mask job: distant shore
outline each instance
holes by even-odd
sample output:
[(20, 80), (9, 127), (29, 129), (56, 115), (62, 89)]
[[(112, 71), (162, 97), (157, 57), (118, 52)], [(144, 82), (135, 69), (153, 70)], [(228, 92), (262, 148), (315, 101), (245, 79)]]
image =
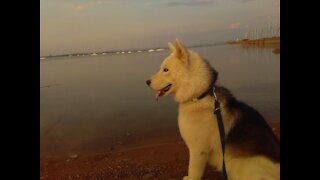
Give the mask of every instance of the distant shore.
[(280, 44), (280, 37), (273, 37), (269, 38), (253, 39), (243, 39), (235, 41), (231, 41), (227, 43), (229, 44), (234, 44), (251, 45), (262, 45), (273, 44), (275, 45)]
[[(95, 52), (77, 53), (66, 54), (54, 55), (40, 56), (40, 60), (44, 60), (49, 58), (62, 57), (74, 57), (91, 56), (118, 55), (130, 54), (143, 53), (161, 52), (169, 49), (167, 48), (169, 47), (158, 47), (154, 48), (147, 48), (135, 49), (137, 48), (122, 50), (114, 50)], [(215, 43), (212, 43), (198, 44), (190, 46), (187, 47), (189, 48), (205, 47), (212, 46), (226, 44), (226, 42), (219, 42)]]
[(251, 39), (244, 39), (233, 41), (229, 41), (228, 44), (234, 44), (241, 45), (245, 47), (253, 46), (256, 47), (261, 47), (274, 48), (273, 53), (278, 54), (280, 53), (280, 37), (271, 37), (269, 38)]

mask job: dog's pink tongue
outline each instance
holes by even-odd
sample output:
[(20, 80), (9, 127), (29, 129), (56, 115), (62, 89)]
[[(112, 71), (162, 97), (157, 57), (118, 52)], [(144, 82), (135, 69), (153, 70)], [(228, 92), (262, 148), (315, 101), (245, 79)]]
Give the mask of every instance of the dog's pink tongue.
[(156, 91), (155, 98), (157, 101), (160, 96), (161, 92), (161, 91)]

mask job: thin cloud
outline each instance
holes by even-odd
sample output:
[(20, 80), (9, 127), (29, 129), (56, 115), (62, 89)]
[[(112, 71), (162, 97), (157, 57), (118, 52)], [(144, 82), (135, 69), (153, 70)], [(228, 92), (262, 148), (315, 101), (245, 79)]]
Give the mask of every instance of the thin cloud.
[[(175, 0), (173, 1), (164, 3), (166, 4), (164, 5), (176, 7), (177, 6), (206, 6), (211, 5), (215, 3), (220, 0)], [(240, 3), (245, 3), (251, 1), (256, 1), (254, 0), (230, 0), (233, 1)]]
[(241, 3), (243, 3), (251, 1), (256, 1), (254, 0), (233, 0), (233, 1)]
[(75, 10), (80, 11), (84, 9), (84, 6), (82, 5), (77, 5), (75, 8)]
[(240, 22), (234, 22), (236, 23), (232, 23), (228, 26), (229, 28), (230, 29), (236, 29), (240, 28), (240, 24), (241, 26)]
[(107, 1), (98, 0), (94, 0), (92, 1), (82, 1), (77, 5), (73, 8), (77, 11), (82, 11), (82, 10), (90, 8), (95, 7)]
[(216, 0), (177, 0), (173, 2), (168, 2), (164, 5), (171, 6), (204, 6), (213, 4)]

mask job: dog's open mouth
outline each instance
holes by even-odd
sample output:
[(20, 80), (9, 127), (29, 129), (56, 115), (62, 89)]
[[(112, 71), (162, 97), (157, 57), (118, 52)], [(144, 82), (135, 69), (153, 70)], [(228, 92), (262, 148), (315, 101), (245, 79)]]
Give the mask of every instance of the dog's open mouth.
[(161, 89), (157, 91), (156, 90), (156, 94), (155, 97), (157, 101), (158, 99), (158, 98), (162, 96), (167, 92), (168, 92), (172, 85), (173, 84), (170, 84)]

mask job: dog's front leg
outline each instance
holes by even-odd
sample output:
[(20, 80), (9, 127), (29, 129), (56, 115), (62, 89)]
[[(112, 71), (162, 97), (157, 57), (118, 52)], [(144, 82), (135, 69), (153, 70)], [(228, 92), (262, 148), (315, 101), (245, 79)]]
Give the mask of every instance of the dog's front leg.
[(203, 151), (195, 150), (193, 150), (191, 149), (189, 153), (190, 159), (189, 158), (188, 176), (184, 177), (183, 180), (201, 180), (208, 158), (208, 154), (210, 154)]

